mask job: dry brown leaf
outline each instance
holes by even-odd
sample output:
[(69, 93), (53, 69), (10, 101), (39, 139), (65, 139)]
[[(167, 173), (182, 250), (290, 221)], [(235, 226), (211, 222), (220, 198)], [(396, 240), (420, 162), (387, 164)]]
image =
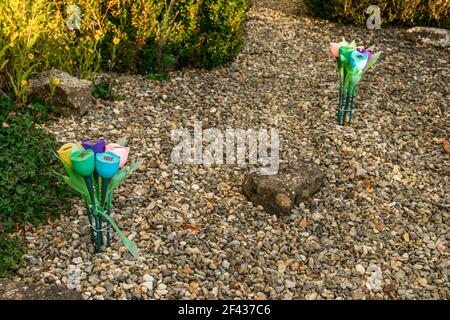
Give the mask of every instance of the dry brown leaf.
[(365, 190), (370, 193), (371, 192), (373, 192), (372, 183), (370, 180), (365, 180)]
[(189, 229), (195, 233), (197, 233), (202, 229), (199, 227), (186, 222), (184, 222), (180, 224), (179, 227), (187, 229)]
[(50, 113), (47, 117), (48, 120), (51, 120), (56, 121), (60, 119), (56, 116), (51, 114)]
[(445, 139), (444, 138), (442, 142), (444, 150), (447, 154), (450, 154), (450, 146), (449, 142)]

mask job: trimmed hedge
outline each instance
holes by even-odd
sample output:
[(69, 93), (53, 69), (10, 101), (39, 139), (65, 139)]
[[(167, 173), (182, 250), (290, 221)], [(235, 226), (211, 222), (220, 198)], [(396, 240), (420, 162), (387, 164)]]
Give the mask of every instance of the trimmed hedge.
[(360, 25), (365, 25), (368, 17), (366, 10), (370, 5), (376, 5), (380, 7), (382, 24), (389, 24), (394, 23), (408, 26), (423, 25), (441, 27), (446, 28), (450, 28), (450, 2), (447, 0), (303, 0), (312, 14), (318, 17), (344, 23), (350, 23)]

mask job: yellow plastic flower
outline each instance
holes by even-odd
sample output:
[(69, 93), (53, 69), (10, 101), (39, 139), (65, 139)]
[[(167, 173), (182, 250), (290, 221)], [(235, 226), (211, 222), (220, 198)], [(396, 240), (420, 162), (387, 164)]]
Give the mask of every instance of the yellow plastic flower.
[(81, 151), (85, 149), (78, 143), (65, 143), (61, 148), (57, 150), (58, 155), (62, 162), (71, 168), (73, 168), (72, 163), (70, 156), (72, 152)]
[(120, 39), (118, 37), (114, 37), (113, 42), (114, 45), (118, 45), (120, 43)]
[(34, 54), (33, 53), (29, 53), (28, 55), (28, 59), (31, 60), (35, 59), (34, 58)]

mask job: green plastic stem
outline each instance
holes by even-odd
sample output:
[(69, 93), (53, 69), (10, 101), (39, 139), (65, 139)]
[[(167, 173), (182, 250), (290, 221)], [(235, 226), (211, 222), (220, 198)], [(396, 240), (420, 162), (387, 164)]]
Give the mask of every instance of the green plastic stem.
[[(107, 245), (109, 248), (111, 239), (110, 236), (111, 225), (108, 221), (107, 226)], [(110, 216), (110, 211), (111, 207), (108, 203), (107, 211), (107, 215)]]
[(96, 208), (94, 189), (92, 184), (92, 180), (90, 176), (88, 176), (84, 178), (89, 192), (92, 204), (93, 213), (96, 224), (97, 244), (97, 250), (99, 253), (102, 252), (102, 233), (100, 220), (101, 220), (97, 212), (96, 213), (97, 207)]
[(84, 197), (84, 200), (86, 208), (89, 223), (90, 235), (90, 239), (92, 243), (95, 243), (94, 228), (93, 229), (91, 210), (89, 206), (89, 202), (87, 198), (88, 197)]
[(351, 98), (350, 108), (349, 119), (349, 123), (351, 123), (352, 119), (352, 114), (354, 103), (354, 95), (352, 95)]
[[(106, 207), (105, 206), (105, 200), (106, 198), (108, 185), (111, 179), (109, 178), (102, 178), (102, 183), (101, 200), (102, 208)], [(107, 242), (107, 246), (111, 245), (110, 244), (110, 230), (111, 226), (110, 223), (106, 222), (107, 226), (106, 233)], [(108, 205), (108, 210), (107, 214), (109, 215), (110, 211)]]
[(347, 92), (345, 100), (345, 105), (344, 110), (343, 117), (341, 125), (344, 125), (345, 123), (348, 111), (349, 102), (350, 98), (350, 90), (347, 90)]

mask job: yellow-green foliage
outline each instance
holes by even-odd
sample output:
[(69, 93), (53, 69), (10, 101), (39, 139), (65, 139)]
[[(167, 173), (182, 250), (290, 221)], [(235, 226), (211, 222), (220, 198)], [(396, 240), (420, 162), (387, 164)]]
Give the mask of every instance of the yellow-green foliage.
[(345, 23), (351, 23), (364, 25), (368, 17), (365, 10), (371, 5), (375, 5), (380, 6), (382, 22), (383, 24), (394, 23), (398, 23), (408, 25), (425, 25), (438, 26), (447, 28), (450, 27), (450, 1), (446, 0), (305, 0), (305, 2), (313, 14), (320, 17), (338, 21)]
[(28, 78), (35, 72), (46, 69), (61, 69), (85, 78), (92, 78), (92, 72), (96, 70), (100, 63), (98, 44), (106, 31), (100, 13), (100, 9), (96, 1), (82, 0), (76, 2), (80, 5), (85, 5), (81, 24), (79, 30), (67, 28), (67, 13), (61, 1), (39, 0), (0, 0), (0, 65), (1, 69), (0, 88), (5, 89), (13, 89), (17, 101), (25, 102), (29, 84)]
[[(63, 70), (80, 77), (92, 79), (98, 69), (113, 70), (139, 71), (145, 73), (162, 72), (174, 66), (194, 65), (204, 67), (210, 67), (222, 64), (235, 57), (242, 48), (245, 18), (251, 0), (55, 0), (0, 0), (0, 90), (14, 90), (18, 102), (25, 102), (29, 86), (29, 77), (37, 71), (53, 69)], [(73, 23), (78, 14), (73, 5), (79, 6), (80, 25)]]

